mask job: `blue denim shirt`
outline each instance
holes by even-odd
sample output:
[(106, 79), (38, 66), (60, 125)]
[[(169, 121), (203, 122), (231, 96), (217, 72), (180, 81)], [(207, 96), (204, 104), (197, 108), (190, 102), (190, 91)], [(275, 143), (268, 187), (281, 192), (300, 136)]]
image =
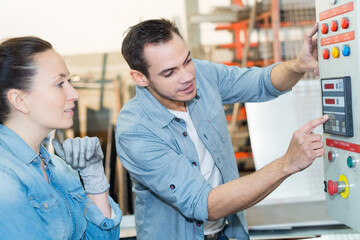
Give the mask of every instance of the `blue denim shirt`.
[(62, 239), (119, 239), (120, 225), (122, 214), (117, 204), (110, 197), (110, 204), (116, 215), (114, 219), (105, 218), (100, 211), (87, 196), (81, 184), (78, 173), (57, 156), (49, 154), (45, 148), (41, 146), (40, 153), (44, 159), (49, 182), (44, 179), (40, 164), (40, 158), (17, 134), (5, 126), (0, 124), (0, 238), (5, 240), (26, 239)]
[[(116, 128), (116, 145), (119, 158), (129, 172), (133, 182), (133, 191), (136, 195), (135, 208), (135, 216), (137, 235), (138, 239), (204, 240), (203, 222), (208, 221), (207, 202), (208, 194), (212, 188), (210, 184), (206, 182), (200, 171), (199, 162), (195, 146), (186, 132), (186, 125), (184, 120), (177, 118), (155, 99), (146, 88), (137, 87), (135, 97), (125, 104), (118, 117)], [(259, 68), (244, 68), (232, 67), (194, 59), (197, 82), (197, 96), (188, 103), (188, 110), (198, 134), (201, 140), (208, 149), (221, 173), (224, 183), (228, 182), (239, 177), (232, 144), (228, 130), (223, 105), (239, 102), (249, 102), (266, 101), (274, 98), (282, 94), (272, 86), (270, 78), (271, 66), (263, 69)], [(236, 239), (249, 239), (245, 217), (243, 211), (226, 217), (227, 227), (225, 232), (228, 237)]]

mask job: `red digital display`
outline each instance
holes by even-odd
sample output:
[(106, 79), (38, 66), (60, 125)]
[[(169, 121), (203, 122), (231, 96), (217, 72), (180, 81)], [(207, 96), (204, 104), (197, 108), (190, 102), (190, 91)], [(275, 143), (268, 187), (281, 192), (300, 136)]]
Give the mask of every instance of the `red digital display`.
[(324, 88), (327, 89), (334, 89), (334, 84), (333, 83), (331, 84), (324, 84)]
[(325, 99), (325, 104), (335, 104), (335, 99)]

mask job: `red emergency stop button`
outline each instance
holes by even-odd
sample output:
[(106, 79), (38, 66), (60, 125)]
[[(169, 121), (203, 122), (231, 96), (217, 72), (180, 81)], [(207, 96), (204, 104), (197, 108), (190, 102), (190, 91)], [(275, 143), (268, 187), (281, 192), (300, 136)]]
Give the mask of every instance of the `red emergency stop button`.
[(343, 17), (341, 20), (341, 25), (342, 29), (347, 29), (349, 26), (349, 19), (347, 17)]
[(331, 21), (330, 27), (333, 32), (337, 31), (338, 29), (338, 21), (336, 20), (332, 20), (334, 21)]
[(332, 196), (337, 193), (338, 193), (338, 183), (331, 180), (328, 180), (327, 185), (327, 192)]
[(325, 59), (329, 59), (330, 55), (330, 53), (329, 49), (323, 49), (322, 54), (323, 58)]
[(326, 191), (332, 196), (336, 194), (340, 194), (343, 198), (347, 198), (349, 194), (349, 186), (347, 180), (347, 178), (343, 175), (342, 174), (339, 178), (339, 181), (335, 181), (329, 180), (327, 182)]
[(323, 34), (327, 34), (328, 32), (328, 28), (329, 30), (328, 25), (329, 24), (323, 23), (321, 26), (321, 31)]

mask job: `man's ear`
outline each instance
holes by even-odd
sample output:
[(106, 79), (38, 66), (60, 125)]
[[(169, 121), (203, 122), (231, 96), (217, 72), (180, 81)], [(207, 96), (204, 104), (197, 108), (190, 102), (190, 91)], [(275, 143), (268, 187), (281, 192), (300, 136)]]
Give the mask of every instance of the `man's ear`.
[(146, 76), (142, 73), (136, 70), (130, 70), (130, 74), (137, 85), (142, 86), (140, 87), (144, 87), (148, 86), (149, 82)]
[(27, 95), (24, 91), (17, 89), (10, 89), (7, 94), (7, 98), (10, 104), (19, 111), (25, 114), (27, 114), (29, 111), (28, 107), (25, 100), (25, 96)]

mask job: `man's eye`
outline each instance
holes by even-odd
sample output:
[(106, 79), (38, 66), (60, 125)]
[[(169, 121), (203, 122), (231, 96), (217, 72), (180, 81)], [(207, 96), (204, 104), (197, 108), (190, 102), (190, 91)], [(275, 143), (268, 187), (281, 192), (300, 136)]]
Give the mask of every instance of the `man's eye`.
[(170, 72), (170, 73), (164, 76), (165, 77), (170, 77), (173, 73), (173, 71)]
[(57, 84), (58, 87), (62, 87), (62, 86), (64, 82), (63, 81)]

